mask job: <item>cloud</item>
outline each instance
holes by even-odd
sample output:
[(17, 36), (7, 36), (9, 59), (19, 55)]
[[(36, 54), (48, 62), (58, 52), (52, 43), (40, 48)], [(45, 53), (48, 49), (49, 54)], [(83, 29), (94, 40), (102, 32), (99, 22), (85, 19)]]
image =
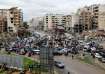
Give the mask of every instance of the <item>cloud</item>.
[(24, 16), (24, 20), (28, 20), (32, 18), (33, 17), (37, 16), (41, 16), (47, 13), (63, 13), (68, 14), (72, 12), (76, 12), (77, 9), (82, 7), (86, 5), (99, 4), (99, 3), (104, 4), (105, 4), (105, 1), (103, 0), (0, 0), (0, 8), (8, 8), (16, 6), (21, 8), (22, 9), (23, 9)]

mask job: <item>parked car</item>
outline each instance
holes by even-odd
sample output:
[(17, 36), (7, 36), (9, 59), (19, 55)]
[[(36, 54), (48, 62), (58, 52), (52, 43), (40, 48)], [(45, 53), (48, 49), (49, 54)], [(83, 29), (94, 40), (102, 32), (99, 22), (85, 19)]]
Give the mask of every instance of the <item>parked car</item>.
[(96, 48), (99, 50), (103, 50), (104, 49), (103, 46), (101, 46), (101, 45)]
[(31, 53), (31, 55), (38, 54), (40, 54), (40, 50), (37, 48), (27, 48), (27, 51)]
[(32, 50), (34, 54), (40, 54), (40, 50), (38, 49), (34, 49), (36, 50)]
[(105, 58), (103, 57), (98, 60), (101, 61), (103, 63), (105, 63)]
[(86, 49), (88, 48), (83, 48), (83, 51), (86, 52), (90, 53), (91, 52), (91, 48)]
[(19, 54), (22, 55), (24, 55), (28, 52), (24, 50), (26, 49), (21, 49)]
[(64, 52), (62, 48), (55, 48), (53, 54), (56, 55), (62, 55)]
[(81, 45), (85, 45), (87, 43), (83, 42), (85, 41), (79, 40), (79, 44)]
[(59, 68), (64, 68), (65, 66), (63, 62), (59, 61), (55, 61), (55, 66)]
[(69, 50), (68, 48), (64, 48), (63, 47), (62, 52), (66, 53), (70, 51)]
[(91, 49), (89, 45), (85, 45), (83, 49), (83, 51), (88, 52), (90, 53), (91, 51)]
[(88, 49), (84, 47), (83, 50), (83, 51), (87, 51)]
[(25, 74), (25, 72), (24, 71), (20, 71), (20, 73), (18, 74)]
[(103, 58), (101, 58), (98, 60), (104, 63), (105, 63), (105, 52), (99, 52), (102, 57)]
[(95, 57), (99, 59), (103, 57), (98, 53), (95, 53)]

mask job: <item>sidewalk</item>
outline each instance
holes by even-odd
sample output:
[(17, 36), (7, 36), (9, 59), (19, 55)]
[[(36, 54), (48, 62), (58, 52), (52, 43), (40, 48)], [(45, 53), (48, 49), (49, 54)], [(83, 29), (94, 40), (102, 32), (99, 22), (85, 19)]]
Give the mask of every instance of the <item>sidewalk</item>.
[(100, 62), (99, 60), (98, 62), (98, 59), (95, 60), (96, 66), (98, 66), (103, 69), (105, 70), (105, 63)]
[(93, 59), (91, 55), (87, 54), (84, 56), (84, 57), (80, 55), (76, 56), (78, 60), (79, 60), (85, 63), (98, 67), (101, 69), (105, 70), (105, 63), (100, 62), (97, 58)]

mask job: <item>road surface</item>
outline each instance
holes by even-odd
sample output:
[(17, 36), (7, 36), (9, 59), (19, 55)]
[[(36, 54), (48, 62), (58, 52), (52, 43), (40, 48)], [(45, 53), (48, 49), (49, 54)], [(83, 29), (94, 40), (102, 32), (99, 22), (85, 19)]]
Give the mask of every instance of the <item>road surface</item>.
[(65, 69), (64, 70), (60, 69), (59, 70), (60, 74), (67, 74), (67, 71), (72, 72), (72, 74), (105, 74), (105, 71), (91, 65), (87, 64), (84, 63), (74, 59), (72, 61), (71, 57), (59, 56), (57, 56), (56, 55), (55, 60), (59, 60), (63, 61), (65, 65)]

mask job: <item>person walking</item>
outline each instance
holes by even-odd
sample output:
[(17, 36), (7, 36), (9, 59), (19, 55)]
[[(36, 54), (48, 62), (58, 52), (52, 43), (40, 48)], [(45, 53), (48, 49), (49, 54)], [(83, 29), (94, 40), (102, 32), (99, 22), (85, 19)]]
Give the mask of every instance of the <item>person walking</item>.
[(72, 53), (72, 59), (74, 59), (74, 55)]

